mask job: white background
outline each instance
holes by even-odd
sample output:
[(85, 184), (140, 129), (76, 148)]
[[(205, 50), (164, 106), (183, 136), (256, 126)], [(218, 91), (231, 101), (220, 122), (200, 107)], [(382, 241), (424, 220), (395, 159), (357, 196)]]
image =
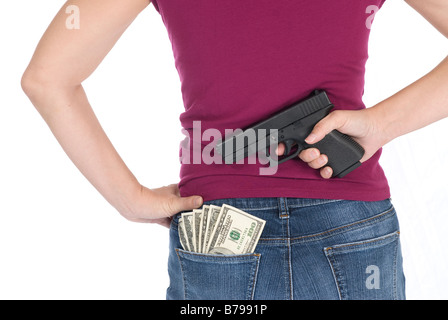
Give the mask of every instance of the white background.
[[(63, 152), (42, 119), (21, 90), (20, 79), (41, 36), (64, 1), (51, 0), (1, 1), (0, 9), (0, 299), (164, 299), (168, 283), (167, 266), (168, 230), (162, 227), (128, 222), (117, 213), (84, 178)], [(175, 68), (170, 44), (163, 22), (151, 4), (131, 26), (94, 74), (85, 84), (89, 99), (106, 132), (125, 161), (141, 183), (151, 188), (178, 182), (178, 145), (182, 137), (178, 118), (183, 109), (179, 78)], [(447, 120), (442, 121), (396, 140), (385, 147), (381, 162), (389, 179), (393, 200), (400, 219), (408, 299), (448, 299), (448, 235), (446, 231), (448, 207), (447, 186), (448, 135)], [(388, 0), (376, 17), (372, 30), (364, 100), (369, 107), (388, 97), (419, 78), (436, 66), (448, 54), (448, 41), (401, 0)]]

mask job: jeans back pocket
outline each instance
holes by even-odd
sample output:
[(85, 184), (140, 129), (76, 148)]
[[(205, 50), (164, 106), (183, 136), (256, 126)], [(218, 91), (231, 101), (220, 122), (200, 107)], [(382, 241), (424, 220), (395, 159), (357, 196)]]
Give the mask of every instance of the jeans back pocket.
[(260, 259), (260, 255), (255, 253), (251, 254), (233, 255), (216, 255), (190, 252), (180, 249), (175, 249), (180, 263), (184, 286), (185, 299), (192, 300), (217, 300), (221, 299), (232, 300), (252, 300), (254, 295), (258, 269)]
[(403, 281), (401, 266), (401, 255), (399, 241), (399, 231), (390, 234), (369, 240), (336, 245), (323, 249), (329, 262), (336, 282), (341, 300), (387, 300), (402, 299), (404, 294), (399, 289), (403, 287), (399, 281)]

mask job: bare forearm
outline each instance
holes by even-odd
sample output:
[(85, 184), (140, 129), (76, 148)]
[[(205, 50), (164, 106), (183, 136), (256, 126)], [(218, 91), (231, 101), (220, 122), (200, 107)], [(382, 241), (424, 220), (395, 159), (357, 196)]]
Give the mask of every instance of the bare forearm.
[[(157, 223), (166, 226), (170, 226), (170, 217), (175, 213), (194, 209), (201, 205), (203, 199), (197, 196), (181, 197), (176, 184), (154, 189), (148, 189), (141, 185), (126, 166), (103, 131), (89, 103), (81, 84), (90, 76), (127, 28), (142, 10), (149, 5), (150, 0), (68, 0), (58, 13), (43, 36), (22, 79), (22, 87), (45, 120), (58, 141), (72, 161), (101, 194), (127, 219), (134, 222)], [(77, 30), (70, 30), (66, 28), (65, 8), (70, 5), (78, 7), (82, 17), (81, 28)]]
[[(380, 103), (372, 108), (372, 113), (376, 114), (378, 121), (384, 122), (378, 126), (382, 128), (386, 137), (386, 143), (391, 140), (408, 133), (424, 127), (448, 116), (448, 56), (435, 68), (423, 77), (384, 101)], [(406, 0), (406, 2), (418, 12), (442, 34), (448, 37), (448, 25), (447, 21), (448, 3), (444, 0), (429, 0), (425, 1), (417, 0)]]
[(436, 68), (423, 77), (377, 105), (371, 108), (372, 113), (376, 114), (377, 121), (382, 122), (379, 126), (384, 129), (385, 139), (388, 142), (398, 137), (426, 126), (444, 118), (448, 117), (448, 58), (445, 58)]
[(122, 214), (126, 214), (132, 211), (131, 207), (132, 199), (139, 191), (140, 185), (118, 154), (103, 130), (92, 109), (81, 85), (73, 87), (66, 87), (46, 86), (30, 92), (38, 93), (29, 97), (46, 122), (60, 144), (69, 157), (81, 172), (104, 197), (114, 207)]

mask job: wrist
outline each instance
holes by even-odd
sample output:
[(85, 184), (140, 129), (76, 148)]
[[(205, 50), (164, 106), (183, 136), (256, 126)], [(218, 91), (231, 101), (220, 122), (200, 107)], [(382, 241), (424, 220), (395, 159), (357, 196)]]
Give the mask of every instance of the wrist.
[(375, 133), (379, 138), (380, 143), (383, 146), (396, 138), (400, 136), (400, 121), (397, 121), (398, 117), (394, 114), (393, 109), (389, 105), (389, 101), (385, 100), (372, 107), (367, 109), (370, 113), (373, 120), (375, 129)]
[(142, 200), (146, 199), (145, 194), (150, 192), (150, 190), (145, 188), (140, 183), (136, 182), (131, 184), (127, 187), (121, 190), (117, 196), (114, 206), (119, 213), (123, 216), (127, 217), (131, 217), (136, 216), (140, 212), (145, 205)]

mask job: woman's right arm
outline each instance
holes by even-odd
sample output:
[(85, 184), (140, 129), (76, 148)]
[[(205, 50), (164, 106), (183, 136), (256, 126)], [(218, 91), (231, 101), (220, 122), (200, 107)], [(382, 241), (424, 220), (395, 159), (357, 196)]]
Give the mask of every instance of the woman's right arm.
[[(112, 205), (127, 219), (138, 222), (155, 222), (166, 226), (169, 222), (169, 217), (180, 211), (196, 208), (203, 203), (200, 196), (181, 198), (176, 184), (151, 190), (142, 186), (127, 167), (104, 132), (89, 103), (81, 83), (90, 76), (127, 28), (142, 10), (149, 5), (150, 0), (69, 0), (61, 9), (52, 22), (39, 43), (29, 65), (22, 78), (22, 87), (51, 130), (66, 153), (81, 172), (104, 197)], [(80, 11), (80, 29), (67, 29), (66, 24), (67, 15), (65, 11), (69, 5), (75, 5)]]

